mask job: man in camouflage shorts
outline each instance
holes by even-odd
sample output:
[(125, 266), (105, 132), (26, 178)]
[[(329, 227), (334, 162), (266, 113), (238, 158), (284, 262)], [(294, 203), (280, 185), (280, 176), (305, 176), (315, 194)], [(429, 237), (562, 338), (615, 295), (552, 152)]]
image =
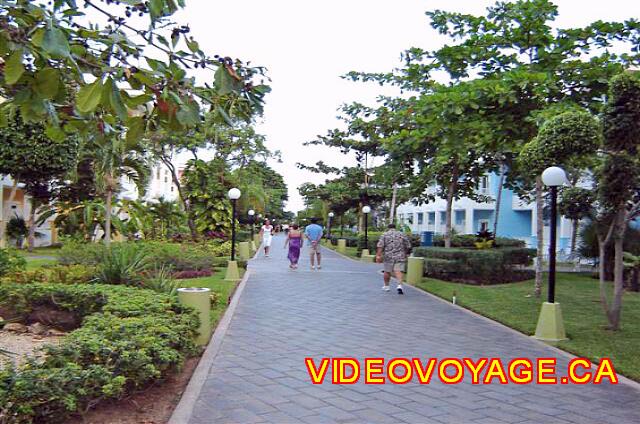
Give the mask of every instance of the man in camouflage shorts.
[(384, 262), (384, 281), (383, 290), (388, 292), (390, 289), (389, 284), (392, 272), (398, 281), (397, 290), (397, 294), (403, 294), (402, 284), (408, 255), (412, 248), (410, 239), (404, 234), (396, 230), (395, 224), (390, 224), (387, 231), (380, 237), (377, 246), (376, 263)]

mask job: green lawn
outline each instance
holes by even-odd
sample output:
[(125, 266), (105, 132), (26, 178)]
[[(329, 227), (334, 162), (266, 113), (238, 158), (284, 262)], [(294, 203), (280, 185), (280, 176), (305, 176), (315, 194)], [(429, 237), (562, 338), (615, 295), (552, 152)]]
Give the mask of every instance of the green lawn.
[[(561, 303), (566, 332), (570, 340), (557, 344), (559, 348), (580, 356), (587, 357), (594, 361), (602, 357), (610, 357), (617, 372), (640, 382), (640, 361), (637, 356), (640, 346), (640, 293), (626, 292), (623, 297), (622, 328), (618, 333), (606, 330), (606, 319), (599, 301), (599, 282), (586, 275), (559, 273), (556, 287), (556, 301)], [(455, 291), (458, 304), (504, 324), (528, 335), (535, 333), (541, 302), (546, 300), (546, 283), (543, 289), (543, 298), (527, 297), (533, 290), (533, 281), (493, 286), (476, 286), (459, 284), (432, 279), (424, 279), (418, 287), (450, 301)]]
[(35, 258), (29, 256), (25, 256), (27, 263), (26, 269), (29, 270), (33, 270), (37, 268), (41, 267), (44, 265), (48, 265), (57, 263), (57, 260), (53, 259), (49, 259)]
[(205, 287), (210, 289), (220, 295), (220, 300), (211, 311), (211, 318), (214, 328), (222, 316), (228, 305), (228, 301), (229, 297), (233, 292), (238, 283), (239, 282), (227, 281), (224, 280), (226, 269), (217, 270), (212, 276), (206, 277), (179, 280), (179, 287)]

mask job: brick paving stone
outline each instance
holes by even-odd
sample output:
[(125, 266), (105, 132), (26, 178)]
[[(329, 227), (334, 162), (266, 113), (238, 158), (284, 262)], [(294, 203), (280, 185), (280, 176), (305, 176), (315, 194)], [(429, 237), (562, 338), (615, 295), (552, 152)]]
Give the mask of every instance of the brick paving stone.
[(366, 385), (361, 382), (351, 385), (332, 385), (330, 369), (323, 385), (312, 385), (303, 359), (310, 356), (318, 363), (322, 357), (353, 357), (361, 361), (368, 357), (394, 358), (499, 357), (505, 362), (514, 357), (557, 357), (559, 371), (567, 368), (568, 359), (541, 344), (419, 292), (411, 287), (406, 287), (404, 296), (381, 292), (380, 266), (348, 260), (330, 251), (323, 250), (323, 270), (313, 272), (307, 267), (308, 255), (303, 252), (301, 267), (297, 272), (289, 270), (282, 247), (283, 237), (275, 237), (271, 258), (260, 257), (250, 262), (251, 273), (221, 345), (198, 396), (189, 424), (240, 422), (367, 423), (582, 423), (640, 423), (640, 391), (628, 385), (472, 385), (467, 377), (460, 385), (443, 385), (434, 377), (428, 386), (413, 381), (405, 385)]

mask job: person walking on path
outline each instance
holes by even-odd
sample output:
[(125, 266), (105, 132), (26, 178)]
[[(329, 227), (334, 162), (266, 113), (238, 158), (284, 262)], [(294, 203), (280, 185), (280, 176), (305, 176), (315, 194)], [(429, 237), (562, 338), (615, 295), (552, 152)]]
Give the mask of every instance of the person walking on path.
[(260, 232), (260, 236), (262, 237), (265, 257), (269, 257), (269, 253), (272, 240), (273, 231), (274, 229), (269, 220), (265, 219), (263, 227), (262, 225)]
[(377, 245), (376, 262), (384, 264), (384, 281), (383, 290), (388, 292), (390, 289), (389, 284), (392, 272), (398, 281), (397, 290), (397, 294), (403, 294), (402, 283), (407, 260), (407, 256), (412, 247), (410, 239), (404, 234), (396, 230), (395, 224), (389, 224), (388, 229), (380, 238)]
[[(323, 236), (323, 227), (317, 224), (317, 218), (311, 218), (311, 224), (305, 228), (305, 237), (309, 240), (310, 246), (310, 250), (311, 270), (317, 270), (321, 269), (321, 261), (320, 242)], [(317, 257), (317, 266), (316, 268), (315, 261)]]
[(290, 262), (289, 268), (293, 269), (297, 269), (301, 249), (303, 246), (303, 236), (297, 224), (293, 224), (290, 230), (288, 230), (287, 237), (285, 243), (285, 248), (289, 247), (288, 254), (288, 258)]

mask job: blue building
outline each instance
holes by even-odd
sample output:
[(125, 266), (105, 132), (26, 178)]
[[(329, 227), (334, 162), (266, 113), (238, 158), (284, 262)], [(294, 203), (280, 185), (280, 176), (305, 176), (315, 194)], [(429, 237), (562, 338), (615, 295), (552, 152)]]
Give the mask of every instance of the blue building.
[[(485, 229), (490, 231), (494, 229), (495, 210), (499, 187), (499, 175), (492, 173), (482, 178), (476, 189), (478, 194), (482, 194), (489, 199), (485, 202), (478, 202), (465, 197), (453, 202), (452, 227), (454, 232), (458, 234), (473, 234)], [(497, 236), (520, 239), (526, 242), (528, 246), (535, 247), (537, 243), (536, 205), (522, 200), (510, 189), (503, 188), (499, 215)], [(437, 198), (432, 202), (416, 205), (410, 202), (397, 206), (397, 219), (403, 224), (409, 226), (414, 233), (419, 233), (423, 231), (431, 231), (437, 234), (443, 234), (445, 229), (446, 200), (442, 198)], [(573, 228), (572, 221), (560, 217), (558, 221), (558, 250), (565, 253), (569, 253), (570, 244)], [(544, 230), (544, 240), (548, 244), (550, 224), (546, 219)], [(437, 186), (429, 186), (426, 191), (435, 192)]]

